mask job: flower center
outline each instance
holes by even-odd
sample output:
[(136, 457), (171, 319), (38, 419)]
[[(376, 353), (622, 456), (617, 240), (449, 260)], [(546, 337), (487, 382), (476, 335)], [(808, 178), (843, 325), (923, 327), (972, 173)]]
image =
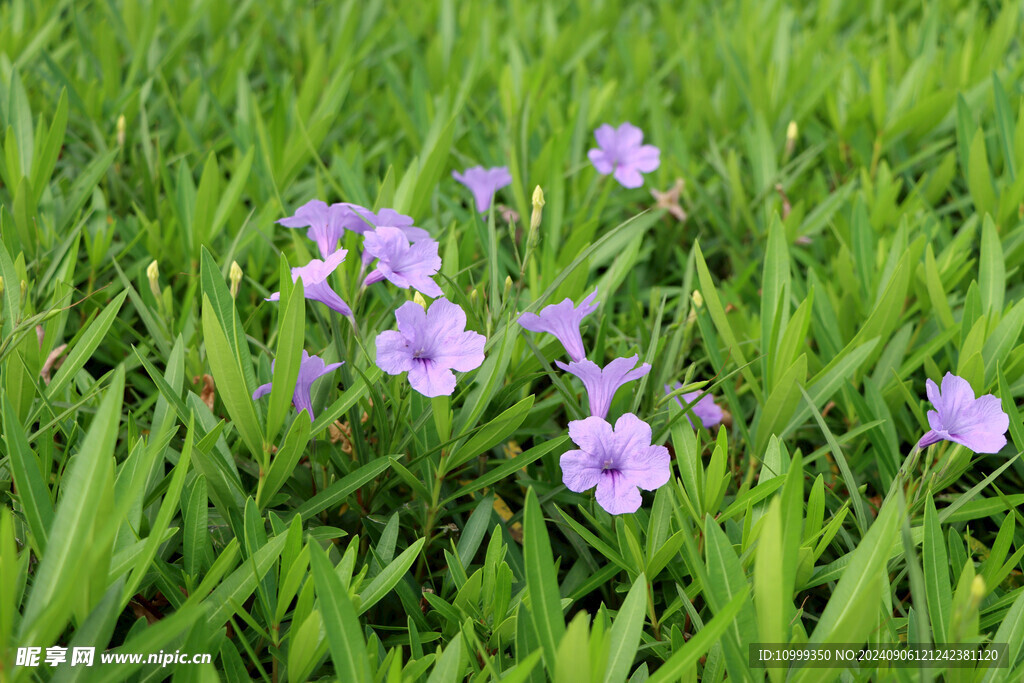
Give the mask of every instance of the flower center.
[(602, 466), (602, 471), (617, 471), (615, 464), (611, 458), (607, 458), (604, 462)]

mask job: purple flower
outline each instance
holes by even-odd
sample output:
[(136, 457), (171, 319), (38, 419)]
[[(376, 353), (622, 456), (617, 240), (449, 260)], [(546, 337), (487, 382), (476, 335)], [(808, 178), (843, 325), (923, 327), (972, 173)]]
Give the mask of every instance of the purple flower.
[(931, 429), (918, 441), (918, 448), (924, 448), (944, 439), (963, 445), (976, 453), (996, 453), (1006, 445), (1005, 433), (1009, 425), (1009, 417), (1002, 409), (999, 398), (990, 394), (975, 399), (973, 390), (967, 380), (947, 372), (942, 381), (941, 390), (930, 378), (926, 382), (927, 396), (936, 409), (926, 413)]
[(458, 181), (470, 189), (474, 196), (477, 209), (481, 213), (486, 211), (490, 206), (494, 193), (499, 189), (511, 184), (512, 178), (507, 167), (486, 168), (482, 166), (468, 168), (463, 174), (453, 170), (452, 176)]
[(589, 359), (567, 364), (555, 360), (557, 366), (581, 379), (588, 393), (591, 415), (602, 419), (606, 417), (616, 391), (625, 383), (641, 378), (650, 371), (652, 365), (645, 363), (634, 369), (638, 359), (638, 354), (628, 358), (616, 358), (602, 369)]
[(365, 234), (364, 243), (365, 252), (378, 260), (376, 269), (366, 277), (364, 284), (368, 285), (386, 279), (396, 286), (405, 289), (411, 287), (430, 297), (443, 297), (443, 292), (430, 276), (436, 274), (442, 264), (438, 252), (438, 243), (432, 239), (423, 240), (411, 245), (400, 229), (383, 226)]
[[(352, 315), (351, 309), (329, 285), (327, 279), (344, 260), (348, 250), (340, 249), (327, 256), (324, 261), (313, 259), (305, 266), (291, 268), (293, 282), (302, 279), (305, 298), (321, 302), (342, 315)], [(270, 301), (278, 301), (281, 293), (275, 292), (265, 300)]]
[(436, 299), (426, 312), (418, 303), (408, 301), (395, 311), (399, 331), (384, 331), (376, 338), (377, 366), (392, 376), (406, 371), (412, 388), (427, 397), (450, 395), (454, 391), (456, 380), (452, 370), (467, 372), (480, 366), (484, 359), (485, 336), (473, 331), (465, 331), (466, 315), (459, 306), (444, 299)]
[(329, 206), (323, 201), (314, 199), (299, 207), (293, 216), (277, 220), (278, 224), (291, 228), (308, 227), (307, 236), (316, 242), (322, 256), (327, 257), (337, 249), (337, 243), (344, 233), (346, 227), (342, 224), (348, 212), (339, 204)]
[(376, 227), (384, 225), (400, 229), (410, 241), (416, 242), (431, 237), (426, 230), (414, 226), (412, 218), (399, 213), (393, 209), (385, 208), (376, 213), (360, 205), (343, 202), (329, 205), (319, 200), (312, 200), (297, 209), (295, 215), (276, 221), (281, 225), (292, 228), (308, 227), (307, 236), (317, 243), (322, 256), (326, 257), (336, 249), (338, 240), (342, 238), (346, 230), (362, 235)]
[(618, 418), (614, 428), (602, 418), (593, 417), (569, 422), (569, 434), (579, 449), (566, 452), (560, 458), (564, 484), (571, 491), (582, 492), (596, 486), (596, 501), (610, 514), (632, 513), (639, 509), (643, 499), (637, 487), (647, 490), (654, 490), (667, 483), (670, 477), (670, 457), (667, 447), (652, 445), (652, 428), (631, 412)]
[(546, 306), (539, 315), (532, 313), (523, 313), (518, 320), (520, 326), (527, 330), (535, 332), (547, 332), (553, 334), (562, 344), (572, 361), (578, 362), (586, 358), (580, 330), (580, 322), (597, 308), (598, 304), (592, 303), (597, 293), (596, 289), (583, 300), (579, 307), (575, 307), (571, 299), (567, 298), (559, 303)]
[(400, 229), (410, 241), (414, 242), (431, 237), (426, 230), (414, 226), (412, 218), (389, 208), (385, 208), (376, 213), (362, 206), (349, 203), (340, 203), (332, 206), (343, 207), (347, 214), (341, 223), (343, 227), (358, 234), (364, 234), (372, 231), (375, 227), (386, 226)]
[[(703, 426), (708, 429), (721, 423), (723, 416), (723, 410), (714, 402), (713, 398), (709, 393), (691, 406), (692, 413), (700, 419)], [(685, 408), (683, 401), (691, 405), (700, 395), (701, 391), (694, 391), (675, 397), (675, 401), (681, 408)], [(682, 384), (677, 382), (672, 385), (665, 385), (666, 394), (682, 388)], [(694, 426), (689, 414), (686, 414), (687, 419), (692, 427)]]
[(652, 145), (642, 145), (643, 135), (642, 130), (625, 121), (617, 129), (608, 124), (604, 124), (594, 131), (599, 148), (589, 150), (588, 156), (598, 172), (603, 175), (613, 173), (617, 181), (626, 188), (637, 188), (643, 185), (642, 173), (650, 173), (660, 166), (660, 150)]
[[(311, 388), (314, 381), (341, 366), (344, 362), (339, 362), (325, 365), (323, 359), (315, 355), (311, 356), (303, 349), (299, 372), (293, 394), (292, 402), (295, 408), (300, 412), (304, 410), (308, 411), (311, 421), (315, 419), (311, 401)], [(268, 383), (258, 387), (251, 397), (255, 400), (271, 392), (272, 383)], [(272, 373), (275, 364), (276, 360), (272, 365)]]

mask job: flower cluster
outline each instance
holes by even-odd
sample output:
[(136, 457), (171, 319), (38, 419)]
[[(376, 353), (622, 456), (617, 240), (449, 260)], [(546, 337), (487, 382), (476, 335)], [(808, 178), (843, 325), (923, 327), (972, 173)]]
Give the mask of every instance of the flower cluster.
[[(299, 207), (293, 215), (277, 222), (288, 228), (307, 228), (307, 236), (316, 243), (323, 260), (314, 258), (305, 265), (290, 269), (293, 282), (302, 281), (306, 298), (323, 304), (341, 315), (354, 317), (353, 310), (330, 284), (331, 275), (345, 262), (348, 251), (338, 246), (347, 231), (362, 236), (362, 269), (375, 265), (362, 282), (365, 287), (385, 280), (402, 289), (412, 289), (436, 299), (427, 311), (414, 302), (405, 302), (395, 313), (399, 331), (383, 331), (376, 339), (378, 367), (391, 375), (407, 372), (411, 387), (427, 396), (450, 395), (455, 387), (454, 369), (465, 373), (480, 366), (484, 359), (484, 336), (465, 329), (466, 316), (460, 307), (442, 298), (444, 294), (434, 277), (440, 269), (439, 245), (426, 230), (415, 226), (413, 219), (387, 207), (377, 212), (352, 203), (330, 204), (316, 198)], [(340, 366), (342, 362), (325, 364), (324, 360), (303, 350), (298, 379), (293, 394), (293, 406), (300, 411), (305, 410), (313, 417), (311, 390), (313, 382)], [(257, 388), (253, 395), (254, 400), (271, 392), (272, 383)], [(275, 292), (266, 300), (279, 302), (281, 293)]]
[(569, 299), (545, 307), (539, 314), (523, 313), (518, 320), (520, 326), (529, 331), (550, 333), (559, 340), (569, 356), (570, 363), (556, 362), (557, 367), (581, 379), (588, 395), (591, 417), (569, 422), (569, 436), (579, 448), (562, 454), (560, 462), (566, 487), (575, 492), (583, 492), (596, 487), (596, 500), (610, 514), (633, 513), (640, 507), (642, 499), (638, 489), (653, 490), (665, 484), (670, 478), (670, 460), (667, 447), (652, 444), (651, 427), (631, 412), (621, 415), (613, 427), (606, 419), (614, 396), (621, 386), (646, 375), (652, 367), (646, 362), (637, 366), (638, 356), (614, 359), (603, 368), (586, 358), (580, 326), (583, 320), (597, 309), (596, 289), (577, 306)]

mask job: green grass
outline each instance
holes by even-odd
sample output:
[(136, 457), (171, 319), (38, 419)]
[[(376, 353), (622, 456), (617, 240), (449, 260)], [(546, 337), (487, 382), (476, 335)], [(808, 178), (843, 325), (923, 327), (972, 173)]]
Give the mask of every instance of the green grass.
[[(164, 680), (646, 680), (789, 680), (747, 664), (750, 643), (1010, 643), (1007, 669), (849, 670), (847, 680), (1019, 680), (1024, 674), (1024, 463), (1020, 401), (1024, 391), (1024, 121), (1020, 8), (1013, 3), (556, 2), (130, 2), (10, 1), (0, 5), (0, 501), (0, 680)], [(461, 377), (452, 399), (427, 400), (373, 365), (374, 339), (411, 293), (383, 284), (361, 291), (358, 236), (333, 284), (356, 309), (356, 326), (303, 299), (286, 274), (317, 254), (303, 233), (273, 224), (313, 197), (400, 210), (439, 239), (444, 290), (488, 341), (484, 366)], [(587, 356), (599, 362), (636, 353), (654, 369), (618, 394), (610, 415), (635, 411), (673, 453), (673, 476), (635, 514), (615, 517), (563, 486), (558, 456), (572, 447), (566, 424), (588, 414), (578, 381), (554, 368), (562, 347), (515, 325), (516, 314), (594, 290), (603, 306), (585, 322)], [(924, 383), (949, 371), (1000, 397), (1011, 422), (1007, 448), (983, 456), (946, 442), (910, 457), (927, 424)], [(597, 125), (630, 120), (662, 154), (643, 189), (625, 190), (586, 161)], [(57, 645), (120, 652), (211, 652), (212, 664), (14, 667), (18, 647)], [(315, 422), (294, 413), (286, 389), (254, 403), (251, 392), (305, 350), (346, 364), (314, 391)], [(507, 164), (515, 181), (495, 199), (520, 217), (511, 225), (501, 209), (479, 217), (451, 170)], [(694, 432), (661, 386), (700, 382), (732, 416), (722, 430)], [(679, 177), (686, 222), (652, 206)], [(546, 202), (535, 248), (530, 237), (531, 194), (539, 184)], [(830, 681), (840, 670), (806, 669), (791, 678)], [(233, 261), (244, 272), (235, 297), (227, 274)], [(65, 343), (62, 364), (41, 375), (49, 356)], [(212, 412), (204, 403), (204, 374), (215, 381)], [(342, 443), (330, 439), (336, 419), (351, 433)]]

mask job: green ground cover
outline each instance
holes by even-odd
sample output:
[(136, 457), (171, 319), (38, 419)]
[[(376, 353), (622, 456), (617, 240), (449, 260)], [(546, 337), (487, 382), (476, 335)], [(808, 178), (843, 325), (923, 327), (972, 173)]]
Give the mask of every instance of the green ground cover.
[[(0, 8), (0, 680), (365, 681), (1024, 680), (1024, 428), (1019, 407), (1024, 391), (1024, 106), (1021, 6), (994, 2), (526, 2), (385, 1), (95, 2), (7, 0)], [(486, 340), (484, 363), (459, 375), (452, 395), (427, 398), (376, 366), (376, 340), (414, 293), (385, 282), (361, 288), (363, 236), (345, 233), (348, 256), (328, 282), (355, 311), (350, 319), (306, 298), (287, 270), (322, 257), (304, 232), (275, 224), (314, 198), (406, 213), (439, 243), (441, 289)], [(559, 456), (576, 448), (567, 429), (591, 413), (582, 383), (554, 364), (568, 359), (556, 339), (521, 329), (518, 315), (596, 290), (600, 307), (583, 322), (586, 355), (600, 365), (634, 354), (652, 370), (617, 393), (607, 418), (636, 413), (670, 454), (671, 477), (630, 514), (608, 515), (592, 494), (567, 489)], [(768, 670), (750, 665), (751, 643), (1007, 644), (1005, 666)], [(994, 394), (1009, 419), (1006, 446), (979, 454), (949, 440), (915, 450), (929, 426), (926, 381), (962, 376), (977, 395)], [(642, 188), (626, 189), (587, 160), (598, 125), (635, 123), (661, 156)], [(482, 215), (451, 173), (476, 165), (508, 167), (512, 180)], [(313, 387), (314, 420), (292, 408), (289, 393), (302, 350), (343, 365)], [(663, 386), (677, 382), (711, 397), (727, 412), (722, 426), (695, 429)], [(19, 648), (95, 647), (96, 666), (18, 666)], [(211, 653), (209, 664), (99, 664), (99, 653)], [(280, 373), (280, 388), (255, 401), (251, 393)]]

